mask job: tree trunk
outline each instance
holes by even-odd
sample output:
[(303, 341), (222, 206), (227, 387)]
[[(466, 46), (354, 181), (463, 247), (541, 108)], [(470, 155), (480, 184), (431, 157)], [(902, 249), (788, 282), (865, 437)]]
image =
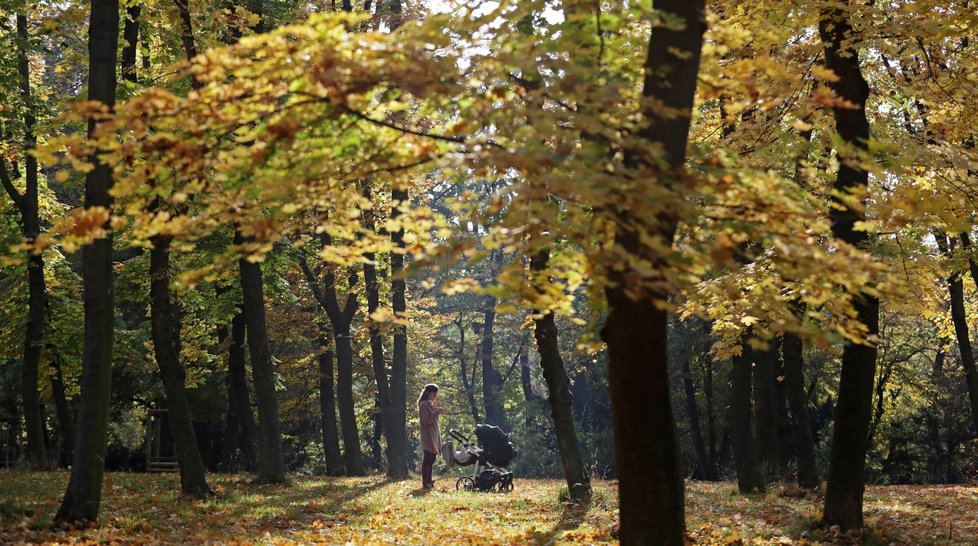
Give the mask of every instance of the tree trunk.
[(67, 399), (60, 356), (54, 353), (55, 349), (49, 345), (50, 363), (50, 379), (57, 417), (61, 434), (61, 450), (59, 456), (59, 466), (66, 468), (70, 466), (73, 452), (73, 445), (75, 434), (74, 420)]
[[(586, 502), (591, 496), (590, 479), (584, 461), (574, 422), (573, 405), (569, 379), (559, 350), (558, 331), (553, 313), (547, 310), (534, 320), (534, 333), (539, 354), (541, 368), (547, 387), (552, 420), (570, 497), (577, 502)], [(545, 249), (538, 252), (531, 260), (531, 269), (538, 274), (547, 271), (549, 259), (549, 251)]]
[[(398, 431), (396, 417), (398, 407), (393, 400), (394, 374), (389, 379), (384, 353), (383, 337), (378, 326), (371, 317), (379, 309), (379, 288), (373, 253), (367, 253), (364, 265), (364, 278), (368, 303), (368, 317), (372, 362), (378, 390), (378, 406), (380, 414), (374, 426), (382, 428), (387, 444), (387, 461), (386, 472), (389, 479), (396, 480), (407, 479), (406, 445), (402, 442), (402, 436), (406, 439), (406, 432), (403, 427)], [(367, 229), (373, 229), (373, 219), (371, 215), (368, 219)], [(380, 458), (376, 453), (374, 456), (380, 464)], [(379, 437), (376, 444), (379, 446)]]
[[(38, 252), (28, 252), (28, 308), (21, 376), (21, 389), (27, 439), (27, 460), (33, 468), (44, 468), (47, 464), (47, 452), (44, 439), (45, 433), (38, 388), (39, 365), (43, 340), (46, 297), (43, 255)], [(16, 19), (18, 42), (17, 55), (21, 94), (25, 104), (24, 124), (25, 192), (21, 197), (14, 192), (11, 196), (20, 210), (22, 222), (22, 233), (27, 243), (33, 243), (40, 231), (38, 207), (38, 170), (37, 159), (30, 153), (36, 146), (36, 138), (34, 134), (35, 116), (31, 113), (32, 103), (30, 81), (30, 69), (27, 51), (29, 37), (27, 15), (17, 14)]]
[(180, 470), (181, 488), (184, 493), (200, 498), (205, 498), (213, 494), (206, 480), (206, 472), (200, 453), (195, 434), (185, 386), (185, 369), (181, 363), (177, 341), (174, 334), (176, 323), (169, 289), (170, 277), (170, 246), (172, 238), (158, 236), (151, 238), (150, 270), (151, 327), (156, 360), (159, 366), (165, 390), (168, 419)]
[(700, 479), (715, 481), (716, 477), (713, 472), (701, 428), (699, 410), (690, 366), (689, 358), (684, 358), (682, 362), (682, 378), (685, 396), (685, 400), (692, 438), (697, 457), (697, 471), (694, 475)]
[(976, 367), (973, 349), (971, 344), (964, 301), (963, 282), (960, 274), (955, 273), (948, 280), (950, 296), (952, 320), (961, 356), (962, 366), (964, 371), (970, 404), (973, 429), (978, 431), (978, 371)]
[(775, 379), (774, 368), (776, 353), (772, 345), (766, 349), (752, 351), (754, 369), (752, 379), (753, 384), (755, 444), (757, 448), (757, 461), (761, 478), (765, 484), (771, 482), (778, 464), (778, 454), (777, 450), (778, 440), (774, 386)]
[(465, 343), (465, 333), (466, 329), (463, 323), (463, 316), (461, 312), (459, 316), (454, 322), (459, 330), (460, 339), (459, 360), (460, 367), (459, 372), (461, 382), (463, 386), (474, 422), (479, 423), (481, 422), (479, 410), (474, 393), (474, 385), (468, 380), (468, 367)]
[[(826, 525), (838, 525), (843, 531), (861, 528), (863, 524), (862, 506), (863, 502), (865, 458), (867, 450), (877, 352), (876, 345), (847, 342), (844, 347), (829, 466), (828, 481), (823, 518)], [(852, 45), (853, 33), (847, 9), (835, 5), (824, 12), (818, 27), (825, 51), (826, 67), (834, 72), (839, 80), (829, 83), (830, 88), (841, 98), (856, 106), (833, 108), (837, 131), (843, 142), (863, 152), (868, 149), (869, 127), (865, 109), (869, 88), (859, 68), (858, 45)], [(866, 231), (856, 231), (856, 223), (862, 220), (864, 214), (840, 201), (830, 211), (833, 236), (857, 248), (869, 241)], [(856, 159), (843, 156), (833, 189), (842, 195), (865, 189), (869, 173), (859, 168)], [(863, 294), (857, 296), (854, 303), (857, 319), (867, 327), (866, 336), (876, 336), (879, 330), (879, 300)]]
[[(242, 427), (237, 409), (238, 405), (237, 395), (232, 386), (229, 372), (225, 376), (225, 385), (227, 393), (227, 404), (224, 437), (222, 445), (222, 458), (221, 469), (226, 472), (237, 472), (239, 457), (238, 453), (241, 449), (241, 436), (239, 432)], [(230, 343), (228, 325), (221, 324), (216, 328), (218, 343), (218, 347), (224, 347), (225, 343)], [(217, 293), (221, 293), (220, 287)]]
[[(79, 411), (71, 476), (64, 499), (55, 517), (55, 522), (95, 521), (98, 517), (104, 468), (111, 386), (114, 309), (113, 302), (112, 237), (110, 225), (106, 222), (107, 236), (83, 247), (84, 316), (84, 343)], [(91, 0), (89, 32), (89, 100), (100, 101), (112, 110), (115, 100), (119, 21), (119, 0)], [(110, 191), (113, 182), (111, 168), (92, 157), (94, 168), (86, 174), (85, 207), (112, 207)], [(88, 136), (92, 135), (98, 123), (93, 119), (88, 120)]]
[(531, 371), (529, 366), (528, 355), (523, 351), (519, 356), (521, 386), (526, 406), (524, 418), (524, 426), (529, 430), (533, 426), (534, 420), (533, 418), (536, 413), (537, 408), (537, 404), (541, 402), (538, 395), (534, 391), (532, 387)]
[[(757, 491), (764, 491), (766, 485), (759, 472), (754, 447), (751, 396), (752, 375), (754, 358), (752, 349), (746, 341), (742, 341), (742, 352), (731, 359), (731, 389), (729, 411), (729, 425), (739, 492), (745, 494)], [(750, 333), (745, 333), (745, 338)]]
[(496, 298), (489, 296), (483, 315), (484, 319), (481, 332), (481, 361), (482, 385), (484, 408), (487, 423), (508, 430), (508, 424), (506, 419), (501, 397), (502, 377), (493, 365), (494, 344), (493, 333), (494, 327)]
[[(365, 474), (356, 417), (356, 411), (353, 393), (353, 352), (350, 335), (350, 325), (359, 308), (356, 296), (352, 289), (358, 282), (356, 271), (351, 269), (348, 281), (349, 289), (344, 306), (340, 307), (337, 294), (335, 273), (328, 269), (321, 288), (316, 274), (310, 267), (304, 255), (300, 252), (296, 255), (301, 269), (313, 294), (320, 306), (327, 314), (331, 322), (337, 368), (336, 387), (336, 401), (339, 408), (339, 418), (344, 447), (343, 454), (346, 475), (357, 476)], [(325, 247), (332, 244), (331, 236), (324, 232), (320, 236), (321, 245)]]
[(328, 348), (329, 343), (324, 334), (319, 341), (322, 352), (318, 356), (320, 384), (320, 399), (321, 425), (324, 445), (326, 474), (332, 476), (341, 475), (343, 470), (343, 462), (339, 442), (339, 431), (337, 426), (336, 403), (334, 391), (334, 368), (333, 363), (334, 355), (332, 350)]
[(772, 347), (774, 351), (773, 357), (774, 375), (773, 391), (774, 397), (774, 409), (777, 439), (777, 451), (778, 459), (777, 474), (780, 480), (789, 475), (791, 461), (793, 457), (793, 446), (791, 429), (789, 423), (789, 412), (788, 408), (783, 363), (780, 357), (780, 348), (781, 340), (780, 336)]
[[(385, 421), (385, 425), (390, 431), (388, 438), (388, 476), (392, 479), (408, 479), (408, 449), (406, 417), (407, 405), (407, 384), (408, 348), (407, 327), (403, 324), (395, 324), (394, 328), (390, 391), (392, 407), (390, 421)], [(406, 281), (403, 277), (404, 273), (404, 231), (402, 227), (390, 235), (395, 248), (391, 255), (392, 309), (396, 317), (406, 320)], [(397, 219), (400, 215), (399, 207), (408, 205), (408, 194), (406, 190), (394, 189), (392, 193), (392, 206), (391, 219)], [(399, 2), (394, 13), (400, 13)]]
[[(978, 434), (978, 371), (971, 342), (964, 302), (963, 278), (961, 274), (955, 273), (948, 279), (952, 320), (962, 359), (962, 366), (964, 370), (974, 431)], [(960, 238), (964, 251), (970, 251), (970, 239), (967, 234), (961, 234)], [(978, 265), (969, 255), (969, 265), (973, 278), (977, 272)]]
[(137, 4), (126, 7), (126, 15), (123, 28), (123, 36), (124, 44), (121, 51), (121, 74), (124, 80), (137, 83), (136, 64), (137, 51), (139, 47), (139, 37), (141, 6)]
[[(659, 289), (636, 300), (630, 292), (629, 274), (644, 275), (629, 269), (626, 261), (622, 270), (610, 270), (606, 295), (609, 309), (602, 335), (608, 346), (609, 364), (609, 381), (619, 476), (620, 540), (623, 545), (681, 545), (685, 543), (684, 488), (681, 460), (670, 400), (667, 343), (668, 314), (652, 300), (667, 300), (670, 294)], [(662, 147), (667, 171), (660, 165), (645, 165), (661, 174), (647, 183), (663, 184), (662, 178), (681, 184), (691, 113), (705, 25), (703, 0), (656, 2), (656, 9), (685, 21), (683, 28), (659, 26), (652, 28), (645, 67), (642, 112), (645, 124), (637, 134), (650, 147)], [(635, 221), (627, 210), (617, 210), (614, 218), (617, 224), (615, 242), (623, 252), (661, 265), (663, 260), (644, 244), (634, 227)], [(671, 244), (678, 222), (677, 218), (663, 214), (652, 233), (667, 245)], [(628, 161), (633, 164), (638, 160), (631, 156)]]
[[(239, 259), (239, 266), (248, 344), (251, 357), (252, 372), (258, 410), (259, 448), (258, 452), (259, 466), (256, 480), (260, 483), (285, 483), (285, 471), (278, 411), (278, 403), (275, 385), (275, 371), (267, 334), (263, 285), (263, 277), (260, 264), (249, 261), (245, 256)], [(246, 238), (236, 233), (235, 240), (236, 244), (247, 242)]]
[(547, 312), (535, 321), (535, 336), (541, 359), (540, 364), (548, 390), (548, 400), (566, 482), (572, 499), (579, 502), (585, 502), (590, 498), (591, 492), (590, 480), (581, 450), (573, 418), (573, 408), (570, 384), (558, 346), (558, 333), (553, 313)]
[(245, 469), (252, 472), (257, 471), (258, 456), (257, 452), (258, 432), (251, 404), (247, 380), (246, 357), (246, 336), (247, 328), (244, 310), (239, 306), (236, 314), (232, 319), (230, 332), (228, 356), (228, 374), (227, 379), (229, 391), (229, 404), (234, 403), (235, 433), (238, 439), (237, 443), (243, 460)]
[(714, 361), (709, 358), (705, 363), (704, 388), (704, 392), (706, 400), (707, 426), (707, 444), (709, 459), (709, 473), (719, 479), (717, 469), (719, 465), (717, 447), (716, 422), (716, 412), (715, 408), (713, 383)]
[(363, 476), (365, 472), (356, 417), (355, 403), (353, 393), (353, 362), (354, 356), (352, 348), (350, 328), (349, 323), (334, 324), (334, 337), (337, 365), (337, 397), (344, 448), (345, 473), (349, 476)]
[(792, 434), (796, 457), (799, 487), (806, 489), (816, 489), (819, 485), (815, 451), (815, 445), (804, 382), (803, 342), (796, 334), (785, 334), (782, 343), (782, 350), (785, 378), (785, 387), (792, 418)]
[(373, 430), (369, 439), (370, 449), (371, 450), (369, 463), (371, 467), (378, 469), (383, 468), (384, 460), (381, 439), (385, 431), (383, 416), (382, 402), (377, 394), (375, 397), (375, 410), (372, 419)]

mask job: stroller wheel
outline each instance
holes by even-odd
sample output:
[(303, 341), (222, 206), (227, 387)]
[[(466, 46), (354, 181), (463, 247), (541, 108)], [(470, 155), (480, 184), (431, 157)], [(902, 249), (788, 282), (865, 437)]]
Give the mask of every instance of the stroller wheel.
[(474, 491), (475, 487), (475, 482), (471, 477), (465, 476), (459, 478), (456, 483), (456, 490), (461, 491)]
[(496, 484), (496, 488), (497, 492), (511, 492), (514, 487), (512, 481), (501, 481)]

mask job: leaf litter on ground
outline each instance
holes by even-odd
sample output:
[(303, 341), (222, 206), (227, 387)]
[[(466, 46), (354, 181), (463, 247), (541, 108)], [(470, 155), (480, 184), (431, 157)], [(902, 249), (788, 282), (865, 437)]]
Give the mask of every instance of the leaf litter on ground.
[[(203, 501), (180, 496), (178, 475), (107, 473), (99, 526), (52, 528), (50, 524), (68, 479), (68, 472), (32, 472), (0, 470), (0, 544), (255, 544), (278, 545), (315, 544), (410, 544), (431, 543), (477, 545), (615, 544), (617, 521), (616, 482), (595, 481), (593, 501), (587, 507), (559, 501), (563, 481), (546, 479), (520, 479), (512, 493), (455, 492), (450, 476), (439, 481), (434, 491), (421, 490), (416, 481), (390, 482), (379, 476), (355, 478), (294, 477), (290, 486), (252, 485), (246, 475), (214, 474), (210, 479), (219, 495)], [(703, 545), (803, 545), (834, 544), (927, 545), (978, 544), (978, 488), (967, 486), (870, 486), (866, 494), (866, 529), (858, 533), (844, 533), (818, 525), (822, 498), (814, 493), (798, 494), (790, 488), (773, 487), (768, 494), (742, 496), (730, 482), (709, 483), (688, 481), (686, 499), (689, 543)]]

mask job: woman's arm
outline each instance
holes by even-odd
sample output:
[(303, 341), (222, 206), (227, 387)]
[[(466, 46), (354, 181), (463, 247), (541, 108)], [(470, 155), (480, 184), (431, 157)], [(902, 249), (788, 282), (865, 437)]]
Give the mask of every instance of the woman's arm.
[(437, 414), (436, 410), (431, 407), (430, 401), (422, 401), (420, 405), (420, 420), (422, 425), (431, 425), (436, 422)]

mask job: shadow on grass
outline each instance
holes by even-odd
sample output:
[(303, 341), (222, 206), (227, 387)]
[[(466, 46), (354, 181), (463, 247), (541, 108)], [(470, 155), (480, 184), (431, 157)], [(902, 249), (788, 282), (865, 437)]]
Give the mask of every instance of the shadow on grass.
[(348, 478), (323, 477), (311, 483), (307, 482), (295, 484), (291, 486), (252, 484), (239, 481), (228, 483), (224, 481), (225, 491), (213, 499), (202, 501), (187, 498), (181, 503), (184, 510), (207, 511), (209, 521), (218, 523), (248, 521), (248, 525), (242, 530), (249, 535), (255, 528), (287, 528), (306, 527), (318, 520), (348, 519), (357, 513), (348, 505), (372, 492), (397, 483), (381, 478), (365, 478), (351, 483)]
[(555, 542), (563, 532), (575, 530), (582, 524), (591, 507), (590, 503), (565, 503), (563, 507), (559, 521), (551, 528), (547, 531), (539, 534), (534, 538), (539, 543), (551, 544)]

